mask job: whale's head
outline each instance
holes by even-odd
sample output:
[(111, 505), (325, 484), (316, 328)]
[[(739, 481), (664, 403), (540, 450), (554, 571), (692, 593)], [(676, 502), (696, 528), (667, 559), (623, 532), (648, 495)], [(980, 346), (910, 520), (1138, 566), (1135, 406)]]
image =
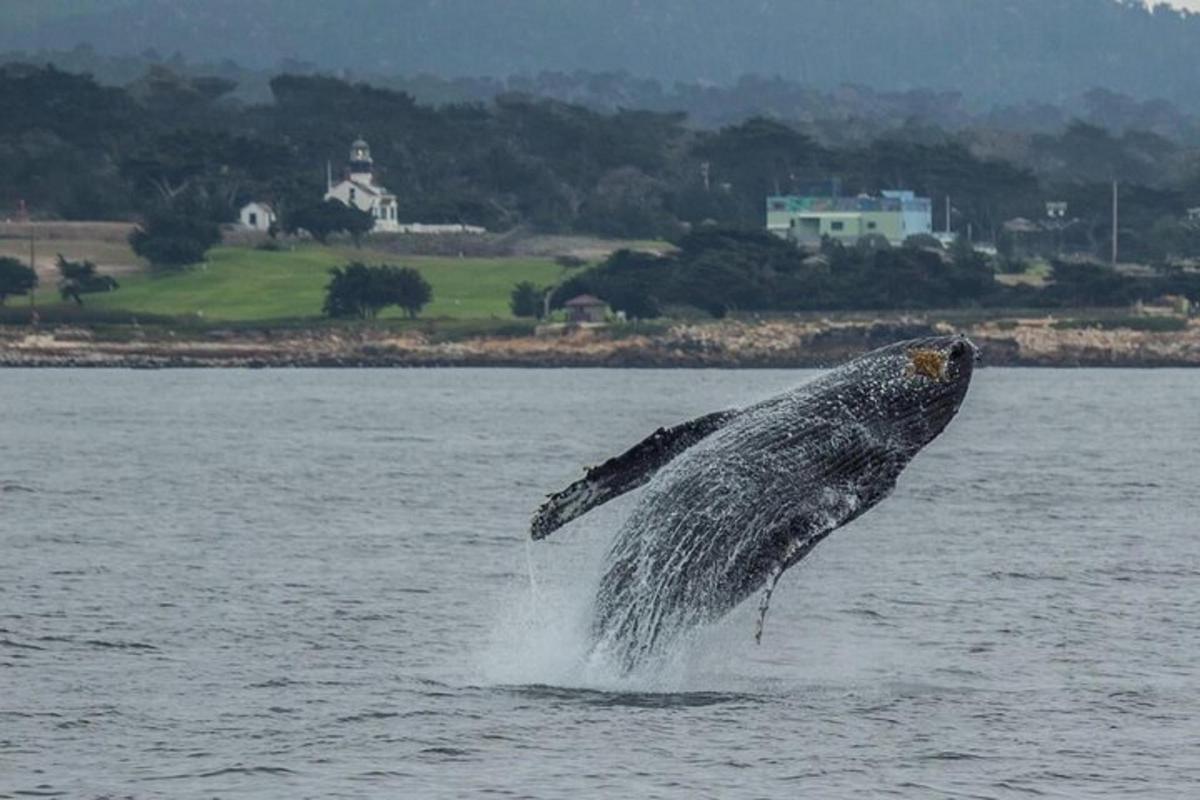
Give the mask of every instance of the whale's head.
[(837, 371), (844, 373), (844, 385), (854, 387), (855, 401), (863, 411), (862, 421), (909, 453), (915, 453), (939, 435), (958, 411), (969, 387), (979, 352), (969, 339), (960, 335), (949, 335), (903, 341), (871, 352), (847, 364)]

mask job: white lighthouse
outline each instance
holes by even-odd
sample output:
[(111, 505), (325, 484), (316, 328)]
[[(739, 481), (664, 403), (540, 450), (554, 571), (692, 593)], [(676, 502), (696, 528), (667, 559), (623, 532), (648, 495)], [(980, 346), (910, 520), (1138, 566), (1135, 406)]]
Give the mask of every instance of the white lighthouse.
[(360, 137), (351, 144), (346, 177), (335, 184), (331, 178), (324, 198), (336, 200), (371, 214), (375, 221), (374, 230), (392, 232), (400, 230), (397, 215), (397, 199), (386, 188), (376, 183), (374, 176), (374, 164), (368, 143)]

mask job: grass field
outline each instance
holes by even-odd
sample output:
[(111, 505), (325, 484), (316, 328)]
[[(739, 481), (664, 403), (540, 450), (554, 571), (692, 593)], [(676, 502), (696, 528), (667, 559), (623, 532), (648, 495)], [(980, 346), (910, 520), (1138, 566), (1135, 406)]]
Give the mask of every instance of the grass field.
[[(319, 318), (329, 269), (356, 259), (369, 264), (384, 263), (416, 267), (433, 286), (433, 301), (422, 311), (423, 318), (510, 319), (508, 297), (513, 285), (526, 279), (543, 286), (559, 280), (564, 270), (548, 258), (456, 258), (401, 256), (365, 250), (313, 246), (278, 252), (222, 246), (210, 251), (208, 264), (177, 273), (161, 274), (144, 273), (121, 276), (119, 291), (85, 296), (86, 308), (101, 311), (125, 311), (136, 314), (202, 318), (207, 321), (239, 321)], [(51, 284), (44, 281), (36, 301), (43, 307), (61, 303)], [(392, 307), (380, 317), (399, 317), (403, 312)]]

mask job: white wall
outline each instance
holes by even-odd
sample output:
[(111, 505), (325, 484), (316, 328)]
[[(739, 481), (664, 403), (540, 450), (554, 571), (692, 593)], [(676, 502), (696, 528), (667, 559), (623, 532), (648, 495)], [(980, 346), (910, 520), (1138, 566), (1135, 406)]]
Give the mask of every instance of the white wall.
[(249, 229), (263, 231), (267, 231), (276, 220), (275, 214), (269, 207), (261, 203), (249, 203), (241, 209), (239, 217), (242, 226)]

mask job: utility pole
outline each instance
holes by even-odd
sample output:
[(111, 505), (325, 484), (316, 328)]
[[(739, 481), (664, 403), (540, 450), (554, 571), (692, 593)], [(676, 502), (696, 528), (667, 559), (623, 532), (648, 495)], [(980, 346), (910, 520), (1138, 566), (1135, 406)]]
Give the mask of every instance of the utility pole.
[[(30, 269), (34, 271), (36, 281), (36, 259), (35, 236), (35, 231), (31, 225), (30, 232)], [(33, 314), (36, 314), (35, 307), (35, 288), (31, 288), (29, 294), (30, 307)]]
[(1111, 254), (1111, 260), (1113, 268), (1117, 267), (1119, 251), (1118, 249), (1119, 219), (1119, 192), (1118, 183), (1115, 179), (1112, 183), (1112, 231)]
[(951, 199), (949, 195), (946, 195), (945, 202), (945, 220), (946, 218), (945, 230), (946, 234), (949, 234), (951, 230)]

